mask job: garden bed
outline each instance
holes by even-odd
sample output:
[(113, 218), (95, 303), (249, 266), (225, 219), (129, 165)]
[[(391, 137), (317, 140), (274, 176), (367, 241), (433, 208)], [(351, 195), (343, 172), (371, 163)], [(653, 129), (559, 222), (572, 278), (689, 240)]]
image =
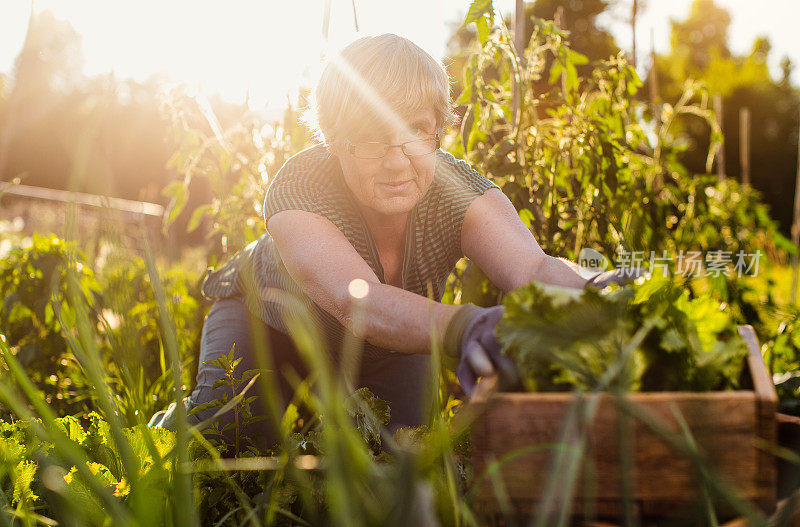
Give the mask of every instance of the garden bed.
[(470, 402), (483, 412), (472, 428), (474, 474), (480, 478), (474, 491), (475, 508), (489, 515), (512, 512), (516, 515), (565, 513), (603, 517), (619, 517), (627, 513), (641, 517), (684, 516), (710, 509), (704, 502), (713, 503), (720, 515), (742, 514), (742, 508), (730, 502), (733, 495), (768, 513), (774, 509), (776, 498), (776, 473), (774, 457), (767, 450), (776, 441), (777, 394), (767, 371), (752, 326), (742, 324), (737, 328), (748, 347), (746, 389), (709, 392), (652, 392), (621, 394), (602, 393), (577, 396), (573, 393), (497, 393), (496, 378), (481, 379)]

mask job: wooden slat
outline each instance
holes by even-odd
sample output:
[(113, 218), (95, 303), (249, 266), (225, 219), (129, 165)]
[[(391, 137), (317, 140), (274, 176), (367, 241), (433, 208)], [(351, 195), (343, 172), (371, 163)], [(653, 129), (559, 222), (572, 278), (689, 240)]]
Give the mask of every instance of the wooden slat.
[(135, 201), (119, 198), (46, 188), (0, 182), (0, 196), (5, 195), (65, 203), (74, 203), (85, 206), (113, 209), (123, 213), (159, 217), (163, 216), (164, 208), (159, 204)]
[(751, 325), (739, 325), (738, 330), (739, 334), (748, 346), (748, 365), (753, 379), (754, 389), (758, 397), (763, 400), (777, 403), (778, 399), (777, 393), (772, 379), (765, 366), (755, 332)]
[[(744, 340), (748, 349), (748, 355), (747, 360), (753, 383), (757, 407), (757, 426), (754, 441), (760, 441), (765, 445), (777, 445), (777, 422), (775, 416), (778, 406), (778, 396), (771, 376), (766, 368), (754, 328), (750, 325), (738, 325), (738, 333)], [(759, 471), (756, 478), (758, 486), (763, 489), (762, 496), (755, 500), (762, 509), (769, 510), (773, 507), (777, 498), (777, 490), (776, 486), (777, 472), (774, 456), (763, 446), (758, 449), (758, 456)]]
[(778, 424), (782, 424), (786, 423), (800, 426), (800, 417), (792, 415), (780, 413), (776, 413), (776, 419)]
[[(758, 469), (756, 448), (752, 445), (745, 449), (740, 448), (742, 438), (755, 436), (756, 408), (752, 393), (736, 392), (725, 396), (698, 394), (632, 394), (631, 401), (663, 421), (674, 431), (680, 430), (672, 409), (675, 407), (690, 425), (695, 439), (702, 449), (710, 451), (710, 463), (732, 481), (752, 481), (756, 476)], [(488, 405), (485, 416), (487, 436), (474, 443), (484, 447), (497, 459), (533, 444), (554, 445), (559, 444), (565, 418), (574, 402), (572, 394), (555, 394), (533, 401), (501, 394)], [(671, 446), (643, 424), (637, 422), (632, 424), (634, 438), (633, 461), (640, 476), (635, 495), (640, 499), (686, 499), (687, 487), (694, 487), (693, 462), (677, 454)], [(588, 443), (593, 451), (594, 470), (597, 474), (597, 498), (616, 498), (620, 493), (619, 411), (609, 395), (603, 395), (587, 429)], [(510, 496), (526, 493), (540, 494), (544, 489), (553, 450), (542, 450), (514, 459), (502, 473), (509, 475), (506, 484)], [(480, 452), (475, 453), (476, 468), (486, 466), (490, 460)], [(576, 496), (583, 497), (583, 489), (576, 489)], [(757, 488), (742, 489), (752, 494)]]

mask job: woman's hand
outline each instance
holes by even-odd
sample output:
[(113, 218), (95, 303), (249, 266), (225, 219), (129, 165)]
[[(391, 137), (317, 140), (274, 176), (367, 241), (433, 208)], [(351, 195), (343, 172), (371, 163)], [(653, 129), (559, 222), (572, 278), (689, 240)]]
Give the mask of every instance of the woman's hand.
[(458, 357), (459, 363), (456, 372), (460, 385), (467, 395), (471, 395), (478, 378), (498, 373), (500, 389), (509, 389), (518, 385), (520, 381), (512, 360), (501, 353), (501, 346), (495, 336), (496, 325), (502, 318), (504, 311), (503, 305), (489, 308), (482, 308), (469, 304), (461, 307), (452, 318), (445, 333), (444, 348), (446, 355)]

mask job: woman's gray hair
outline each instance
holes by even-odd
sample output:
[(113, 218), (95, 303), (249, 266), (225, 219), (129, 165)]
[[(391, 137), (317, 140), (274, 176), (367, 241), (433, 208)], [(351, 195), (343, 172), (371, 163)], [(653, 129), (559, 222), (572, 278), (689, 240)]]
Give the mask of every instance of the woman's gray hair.
[(451, 100), (449, 78), (442, 64), (410, 40), (393, 34), (384, 35), (361, 38), (349, 44), (339, 53), (329, 58), (313, 94), (312, 102), (304, 115), (304, 121), (323, 143), (330, 145), (334, 140), (353, 134), (363, 134), (380, 127), (402, 124), (412, 114), (424, 109), (432, 109), (436, 117), (437, 131), (456, 121)]

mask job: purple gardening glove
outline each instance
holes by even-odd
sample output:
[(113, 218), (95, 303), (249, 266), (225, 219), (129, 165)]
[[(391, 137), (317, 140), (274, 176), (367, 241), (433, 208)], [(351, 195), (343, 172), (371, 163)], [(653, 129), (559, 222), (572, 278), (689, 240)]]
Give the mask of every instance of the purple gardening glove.
[(613, 283), (623, 286), (630, 282), (635, 280), (641, 276), (646, 276), (649, 274), (640, 268), (629, 267), (627, 268), (621, 268), (599, 273), (591, 277), (586, 283), (584, 288), (592, 286), (602, 290), (607, 286)]
[(520, 382), (514, 365), (511, 359), (501, 353), (501, 346), (495, 336), (496, 325), (503, 318), (504, 306), (496, 306), (489, 308), (483, 308), (472, 305), (464, 305), (453, 317), (446, 331), (444, 348), (447, 355), (457, 357), (459, 361), (456, 374), (462, 388), (469, 397), (472, 392), (479, 377), (497, 373), (499, 378), (499, 388), (502, 390), (517, 386)]

